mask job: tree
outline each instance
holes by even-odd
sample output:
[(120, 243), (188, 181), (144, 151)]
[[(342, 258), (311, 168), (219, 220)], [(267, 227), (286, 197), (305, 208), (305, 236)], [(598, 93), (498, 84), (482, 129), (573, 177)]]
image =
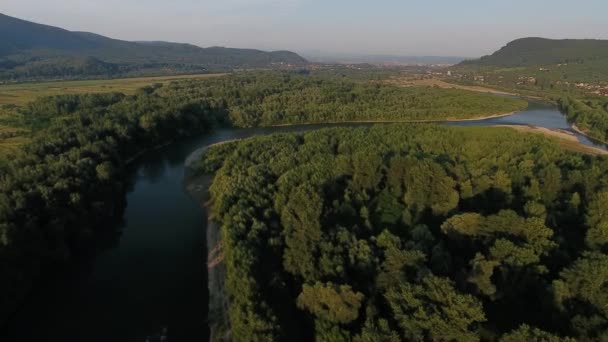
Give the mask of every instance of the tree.
[(394, 317), (401, 330), (402, 338), (411, 341), (438, 340), (451, 341), (475, 341), (479, 339), (475, 325), (486, 320), (481, 303), (472, 296), (458, 293), (453, 287), (451, 281), (434, 276), (428, 276), (422, 280), (421, 284), (414, 284), (406, 282), (388, 290), (385, 296)]
[(560, 279), (553, 282), (553, 292), (557, 306), (565, 313), (571, 317), (572, 329), (581, 336), (591, 339), (608, 338), (608, 294), (605, 290), (608, 285), (608, 256), (597, 252), (586, 252), (569, 267), (560, 272)]
[(493, 298), (496, 291), (496, 286), (492, 282), (491, 278), (494, 273), (495, 268), (500, 265), (500, 262), (493, 260), (487, 260), (481, 253), (477, 253), (474, 259), (470, 261), (471, 271), (468, 281), (476, 286), (478, 291), (484, 295)]
[(96, 168), (97, 176), (100, 180), (105, 181), (111, 180), (113, 176), (113, 167), (111, 163), (109, 162), (105, 162), (101, 164), (99, 164)]
[(358, 318), (364, 296), (362, 293), (353, 291), (349, 285), (335, 285), (331, 283), (321, 283), (317, 282), (314, 286), (304, 285), (300, 294), (297, 299), (297, 304), (300, 309), (306, 310), (321, 319), (336, 323), (347, 324)]
[(308, 280), (314, 279), (316, 272), (315, 260), (318, 244), (322, 237), (320, 221), (323, 199), (312, 187), (302, 186), (295, 188), (292, 192), (288, 202), (283, 209), (281, 213), (281, 222), (286, 228), (286, 233), (285, 242), (287, 247), (285, 251), (284, 257), (285, 269)]
[(523, 341), (532, 342), (574, 342), (577, 340), (570, 338), (563, 338), (539, 329), (524, 324), (517, 329), (509, 333), (504, 335), (500, 338), (500, 342), (519, 342)]
[(405, 170), (405, 177), (404, 182), (406, 190), (404, 201), (407, 205), (417, 211), (421, 211), (427, 208), (431, 209), (434, 214), (439, 215), (445, 215), (458, 206), (459, 198), (459, 193), (455, 190), (456, 186), (455, 181), (447, 175), (444, 169), (436, 163), (427, 160), (419, 161), (412, 160), (409, 168)]
[(586, 221), (589, 228), (587, 233), (586, 242), (589, 247), (596, 249), (603, 247), (608, 241), (608, 192), (601, 192), (594, 195), (589, 202), (587, 210)]

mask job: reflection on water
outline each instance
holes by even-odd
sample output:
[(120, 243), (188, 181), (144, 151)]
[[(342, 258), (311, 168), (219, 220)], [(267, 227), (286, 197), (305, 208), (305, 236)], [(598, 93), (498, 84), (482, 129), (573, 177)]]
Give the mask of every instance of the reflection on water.
[[(147, 336), (157, 335), (167, 326), (168, 341), (207, 341), (206, 312), (207, 304), (204, 230), (205, 226), (205, 213), (183, 190), (184, 160), (194, 151), (206, 145), (229, 140), (279, 132), (307, 131), (330, 126), (367, 126), (371, 124), (342, 124), (338, 125), (319, 125), (250, 129), (218, 129), (209, 135), (177, 143), (148, 153), (133, 164), (121, 238), (92, 261), (77, 265), (52, 279), (31, 296), (10, 327), (8, 341), (83, 341), (144, 342)], [(528, 110), (506, 117), (475, 121), (449, 123), (445, 125), (468, 126), (484, 126), (502, 124), (530, 125), (571, 130), (564, 116), (551, 105), (532, 102)], [(589, 139), (577, 134), (583, 143), (594, 144)]]

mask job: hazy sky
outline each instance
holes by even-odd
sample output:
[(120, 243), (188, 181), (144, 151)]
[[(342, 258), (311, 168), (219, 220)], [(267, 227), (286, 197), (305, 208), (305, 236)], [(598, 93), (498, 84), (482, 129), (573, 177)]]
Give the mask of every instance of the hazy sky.
[(162, 40), (191, 43), (202, 46), (243, 47), (265, 49), (288, 49), (300, 52), (317, 51), (327, 53), (477, 56), (488, 54), (513, 39), (528, 36), (539, 36), (553, 38), (589, 38), (608, 39), (608, 0), (351, 0), (103, 0), (1, 0), (0, 12), (25, 19), (73, 30), (88, 31), (126, 40)]

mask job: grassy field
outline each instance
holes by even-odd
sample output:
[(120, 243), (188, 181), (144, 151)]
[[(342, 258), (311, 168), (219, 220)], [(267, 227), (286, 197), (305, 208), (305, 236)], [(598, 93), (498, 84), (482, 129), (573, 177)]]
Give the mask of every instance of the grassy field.
[(132, 94), (138, 89), (156, 83), (166, 83), (174, 80), (216, 77), (224, 74), (200, 74), (198, 75), (188, 75), (134, 78), (101, 80), (65, 81), (14, 84), (0, 85), (0, 106), (5, 105), (13, 105), (22, 106), (39, 97), (66, 94), (98, 93), (103, 92), (119, 92), (127, 94)]
[(451, 89), (459, 89), (480, 92), (490, 93), (502, 95), (515, 95), (517, 94), (494, 89), (485, 87), (477, 86), (468, 86), (457, 84), (449, 83), (435, 78), (431, 79), (416, 79), (409, 77), (392, 77), (385, 81), (385, 83), (400, 86), (434, 86), (442, 88)]
[[(0, 162), (8, 154), (18, 149), (20, 145), (28, 141), (28, 138), (24, 135), (24, 131), (8, 126), (0, 125)], [(18, 133), (18, 136), (13, 136), (5, 137), (6, 134), (10, 134), (13, 133)]]

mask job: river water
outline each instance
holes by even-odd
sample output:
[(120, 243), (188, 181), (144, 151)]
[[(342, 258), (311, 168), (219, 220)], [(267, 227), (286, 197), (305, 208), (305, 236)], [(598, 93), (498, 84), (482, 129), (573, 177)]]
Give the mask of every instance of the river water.
[[(184, 190), (185, 160), (194, 152), (205, 146), (223, 141), (279, 132), (307, 131), (324, 127), (353, 126), (358, 124), (314, 125), (251, 129), (219, 129), (208, 135), (180, 142), (146, 154), (133, 163), (130, 179), (132, 185), (127, 194), (127, 203), (120, 235), (113, 245), (91, 261), (72, 267), (51, 279), (32, 294), (10, 324), (1, 341), (118, 342), (157, 341), (154, 337), (166, 327), (169, 341), (207, 341), (209, 331), (205, 324), (207, 308), (207, 285), (205, 231), (206, 219), (204, 211)], [(445, 123), (458, 126), (521, 125), (532, 125), (573, 131), (563, 115), (554, 107), (546, 104), (532, 102), (527, 110), (506, 117), (474, 121)], [(596, 144), (578, 133), (581, 142), (592, 145)]]

